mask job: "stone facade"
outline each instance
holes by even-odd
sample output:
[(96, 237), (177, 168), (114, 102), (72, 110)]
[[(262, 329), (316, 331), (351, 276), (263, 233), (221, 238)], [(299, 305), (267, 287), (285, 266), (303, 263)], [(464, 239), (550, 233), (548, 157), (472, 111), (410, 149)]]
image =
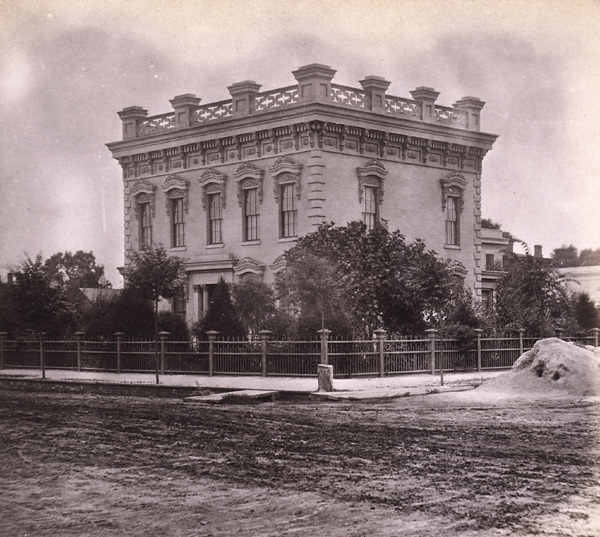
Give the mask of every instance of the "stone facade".
[(471, 288), (480, 296), (482, 269), (480, 228), (482, 159), (497, 137), (480, 131), (480, 113), (484, 103), (475, 97), (464, 97), (451, 107), (435, 105), (439, 93), (424, 86), (411, 91), (412, 100), (385, 94), (390, 82), (372, 75), (360, 81), (361, 89), (333, 84), (334, 69), (316, 63), (293, 71), (297, 84), (263, 93), (254, 81), (244, 81), (228, 87), (232, 99), (203, 106), (195, 95), (187, 94), (172, 98), (173, 112), (152, 117), (136, 105), (118, 112), (123, 124), (123, 140), (107, 144), (123, 169), (125, 253), (151, 243), (161, 244), (185, 260), (189, 277), (184, 299), (187, 319), (194, 322), (205, 311), (211, 287), (223, 276), (232, 283), (251, 273), (272, 283), (275, 273), (285, 266), (282, 255), (299, 238), (327, 220), (342, 225), (351, 220), (387, 220), (390, 229), (398, 229), (410, 240), (421, 238), (442, 257), (449, 259)]

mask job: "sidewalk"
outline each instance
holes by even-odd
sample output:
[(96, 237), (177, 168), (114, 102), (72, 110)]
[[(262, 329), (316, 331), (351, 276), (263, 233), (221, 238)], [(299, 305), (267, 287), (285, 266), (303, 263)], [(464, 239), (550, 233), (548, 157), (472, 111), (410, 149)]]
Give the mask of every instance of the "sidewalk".
[[(213, 376), (168, 374), (159, 376), (159, 385), (227, 389), (275, 390), (285, 392), (309, 393), (318, 392), (317, 377), (269, 377), (247, 376)], [(425, 393), (434, 389), (440, 390), (440, 375), (420, 374), (407, 374), (402, 376), (333, 379), (335, 397), (360, 398), (395, 397), (409, 393)], [(51, 380), (73, 382), (88, 382), (122, 384), (141, 384), (156, 385), (156, 377), (154, 373), (122, 373), (94, 372), (46, 369), (46, 379)], [(444, 391), (451, 389), (463, 389), (476, 386), (489, 379), (505, 371), (481, 371), (483, 372), (444, 373)], [(2, 369), (0, 373), (0, 378), (41, 378), (41, 371), (37, 369)]]

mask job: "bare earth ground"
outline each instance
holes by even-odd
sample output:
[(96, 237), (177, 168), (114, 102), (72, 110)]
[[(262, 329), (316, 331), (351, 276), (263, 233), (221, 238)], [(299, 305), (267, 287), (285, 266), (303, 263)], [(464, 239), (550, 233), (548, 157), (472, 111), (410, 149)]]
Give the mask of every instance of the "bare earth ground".
[(466, 392), (412, 397), (389, 401), (340, 403), (289, 401), (251, 405), (234, 404), (207, 406), (163, 399), (7, 391), (0, 391), (0, 536), (253, 536), (485, 536), (499, 535), (600, 536), (600, 446), (599, 442), (600, 404), (595, 398), (508, 399), (491, 403)]

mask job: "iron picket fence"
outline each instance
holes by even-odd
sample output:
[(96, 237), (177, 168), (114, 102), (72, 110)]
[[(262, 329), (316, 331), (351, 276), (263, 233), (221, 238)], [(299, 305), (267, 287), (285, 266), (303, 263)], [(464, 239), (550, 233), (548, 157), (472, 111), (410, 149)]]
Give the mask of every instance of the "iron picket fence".
[[(319, 363), (332, 364), (335, 377), (376, 376), (445, 371), (506, 369), (511, 367), (523, 352), (530, 350), (538, 339), (524, 336), (522, 332), (516, 337), (484, 337), (479, 330), (476, 347), (463, 349), (455, 339), (445, 338), (435, 331), (429, 331), (427, 337), (420, 336), (386, 339), (384, 331), (376, 331), (376, 337), (370, 340), (329, 339), (329, 331), (321, 330), (321, 339), (309, 341), (276, 341), (263, 334), (259, 340), (233, 340), (219, 339), (217, 334), (209, 335), (209, 341), (170, 341), (167, 333), (161, 333), (159, 341), (125, 339), (121, 333), (113, 341), (97, 341), (85, 340), (80, 332), (73, 340), (54, 340), (41, 337), (8, 338), (5, 333), (0, 332), (0, 368), (42, 369), (43, 375), (46, 369), (66, 369), (88, 371), (133, 372), (154, 372), (166, 374), (293, 376), (316, 376)], [(599, 329), (593, 329), (587, 334), (561, 338), (582, 345), (598, 346)]]

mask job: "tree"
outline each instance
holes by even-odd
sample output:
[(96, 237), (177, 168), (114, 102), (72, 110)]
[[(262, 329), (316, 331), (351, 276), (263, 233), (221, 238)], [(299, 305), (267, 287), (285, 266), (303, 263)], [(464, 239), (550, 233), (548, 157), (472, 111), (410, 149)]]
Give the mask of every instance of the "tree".
[(16, 329), (42, 331), (53, 336), (62, 336), (75, 330), (77, 317), (75, 307), (69, 301), (66, 295), (64, 285), (54, 280), (43, 262), (39, 253), (33, 261), (28, 255), (15, 273), (15, 282), (10, 293), (13, 303), (14, 325)]
[(45, 266), (51, 279), (57, 283), (63, 284), (70, 288), (87, 288), (110, 287), (111, 285), (104, 276), (104, 266), (97, 264), (93, 253), (79, 250), (73, 254), (69, 251), (65, 252), (59, 252), (54, 254), (46, 260)]
[(564, 326), (570, 318), (570, 310), (568, 292), (562, 281), (562, 276), (555, 271), (553, 265), (546, 260), (527, 255), (510, 255), (510, 269), (498, 282), (496, 295), (495, 319), (497, 327), (502, 327), (508, 330), (516, 330), (523, 327), (529, 335), (545, 336), (552, 335), (558, 326)]
[(153, 302), (154, 332), (155, 341), (158, 339), (158, 305), (161, 299), (171, 299), (186, 282), (186, 275), (183, 260), (175, 256), (169, 256), (162, 245), (151, 248), (131, 253), (128, 264), (124, 271), (124, 276), (126, 280), (126, 286), (139, 291), (141, 296)]
[(256, 334), (265, 327), (276, 312), (274, 292), (272, 288), (256, 277), (247, 277), (233, 287), (233, 297), (238, 315), (242, 322), (247, 333)]
[(583, 292), (581, 293), (575, 293), (573, 297), (574, 303), (574, 316), (580, 330), (585, 331), (589, 330), (592, 328), (600, 327), (600, 311), (594, 304), (587, 293)]
[(579, 266), (580, 262), (576, 246), (571, 245), (567, 246), (563, 246), (560, 248), (555, 249), (551, 255), (551, 257), (556, 267), (572, 267)]
[(214, 290), (206, 314), (194, 331), (199, 338), (204, 340), (207, 339), (207, 332), (213, 330), (218, 331), (220, 336), (232, 338), (245, 336), (244, 328), (238, 316), (233, 304), (229, 290), (229, 286), (221, 276)]
[[(284, 297), (295, 303), (307, 303), (306, 296), (320, 297), (316, 302), (323, 312), (331, 310), (342, 312), (348, 316), (355, 334), (370, 336), (375, 328), (383, 326), (392, 331), (419, 331), (451, 301), (453, 285), (447, 265), (442, 261), (419, 240), (408, 244), (398, 231), (390, 232), (384, 224), (377, 224), (370, 232), (362, 222), (352, 222), (344, 226), (337, 227), (332, 223), (322, 224), (317, 230), (300, 239), (295, 247), (286, 253), (287, 269), (293, 276), (288, 278), (288, 286), (282, 286)], [(301, 316), (307, 313), (301, 310)]]

